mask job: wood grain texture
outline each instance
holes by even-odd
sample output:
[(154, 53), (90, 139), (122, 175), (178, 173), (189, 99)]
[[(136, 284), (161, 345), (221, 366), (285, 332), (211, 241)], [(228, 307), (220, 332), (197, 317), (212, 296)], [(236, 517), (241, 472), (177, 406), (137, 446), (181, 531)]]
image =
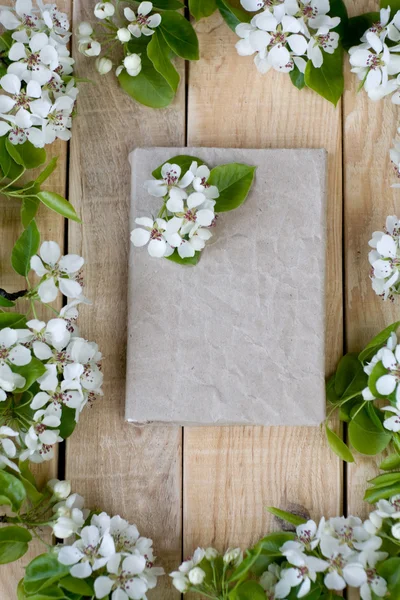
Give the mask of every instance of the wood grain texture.
[[(345, 167), (344, 204), (345, 281), (346, 351), (358, 351), (380, 331), (400, 317), (398, 303), (383, 302), (373, 291), (369, 280), (368, 243), (373, 231), (382, 230), (388, 215), (398, 212), (399, 191), (390, 187), (394, 180), (389, 153), (399, 120), (399, 110), (391, 101), (389, 97), (379, 102), (372, 102), (364, 91), (357, 93), (359, 81), (351, 71), (346, 60), (345, 78), (346, 88), (343, 100), (344, 136), (344, 163)], [(348, 484), (347, 493), (349, 514), (366, 515), (370, 506), (362, 500), (367, 480), (376, 474), (381, 457), (362, 457), (357, 454), (355, 463), (348, 466)], [(378, 10), (378, 1), (348, 0), (346, 3), (350, 16)]]
[[(0, 249), (0, 266), (1, 282), (0, 286), (9, 291), (17, 291), (25, 288), (25, 280), (13, 271), (10, 260), (11, 252), (13, 246), (23, 230), (20, 218), (20, 211), (21, 203), (17, 200), (13, 200), (0, 196), (0, 226), (1, 238)], [(0, 566), (0, 598), (10, 600), (16, 598), (16, 587), (24, 572), (24, 567), (36, 556), (44, 551), (44, 546), (38, 541), (33, 541), (30, 546), (28, 553), (18, 561), (8, 566)], [(65, 196), (66, 192), (68, 143), (58, 141), (46, 147), (47, 161), (56, 156), (58, 157), (58, 167), (43, 185), (42, 189), (50, 190)], [(62, 250), (64, 246), (64, 219), (44, 206), (40, 206), (37, 217), (37, 222), (42, 241), (51, 240), (58, 242)], [(58, 467), (56, 450), (56, 457), (51, 461), (36, 466), (32, 469), (38, 477), (38, 485), (44, 485), (47, 480), (57, 476)], [(50, 310), (37, 304), (37, 311), (38, 317), (47, 320), (54, 316)], [(69, 14), (71, 13), (71, 0), (63, 0), (59, 3), (59, 8)], [(61, 297), (53, 305), (61, 308)], [(29, 172), (29, 179), (33, 179), (32, 172)], [(12, 4), (9, 0), (6, 4)], [(27, 306), (21, 310), (27, 310)]]
[[(287, 510), (296, 506), (307, 510), (317, 519), (322, 513), (328, 516), (342, 511), (342, 465), (330, 451), (319, 428), (258, 428), (242, 427), (220, 428), (184, 429), (184, 554), (189, 555), (197, 545), (216, 544), (219, 549), (236, 544), (244, 546), (255, 541), (275, 525), (264, 509), (272, 504)], [(289, 148), (298, 147), (326, 148), (329, 154), (328, 201), (329, 236), (327, 258), (327, 371), (332, 372), (342, 351), (342, 231), (341, 114), (340, 105), (336, 110), (324, 100), (308, 90), (298, 92), (287, 78), (280, 73), (258, 74), (250, 58), (239, 58), (234, 47), (237, 38), (226, 26), (218, 15), (196, 25), (200, 39), (202, 61), (189, 67), (188, 126), (188, 145)], [(296, 193), (293, 189), (293, 211), (296, 207)]]
[[(181, 562), (181, 481), (182, 453), (180, 428), (156, 427), (137, 428), (124, 422), (126, 327), (127, 261), (129, 242), (128, 220), (130, 196), (130, 168), (127, 154), (136, 146), (179, 145), (184, 144), (185, 126), (184, 81), (173, 105), (165, 110), (151, 110), (134, 103), (118, 86), (113, 73), (102, 78), (96, 74), (93, 60), (86, 59), (75, 52), (79, 76), (91, 79), (95, 83), (82, 86), (71, 146), (70, 175), (70, 196), (83, 221), (82, 226), (71, 224), (69, 231), (69, 250), (86, 257), (85, 294), (95, 302), (81, 311), (80, 328), (84, 336), (97, 342), (104, 355), (104, 399), (99, 399), (92, 408), (83, 412), (79, 425), (67, 444), (67, 477), (72, 480), (73, 489), (85, 496), (88, 505), (122, 516), (137, 525), (141, 534), (153, 538), (156, 552), (167, 572)], [(80, 0), (74, 3), (74, 28), (81, 20), (93, 21), (94, 1)], [(171, 586), (170, 579), (166, 576), (151, 596), (155, 599), (169, 600), (179, 595)]]

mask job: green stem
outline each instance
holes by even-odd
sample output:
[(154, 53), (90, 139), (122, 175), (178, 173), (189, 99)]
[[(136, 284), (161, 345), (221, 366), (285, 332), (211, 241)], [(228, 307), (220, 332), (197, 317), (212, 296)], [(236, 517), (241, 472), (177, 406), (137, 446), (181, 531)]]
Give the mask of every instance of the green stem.
[(8, 183), (5, 187), (1, 188), (0, 189), (0, 194), (8, 195), (10, 194), (4, 194), (4, 190), (11, 186), (23, 176), (26, 170), (27, 169), (23, 168), (23, 172), (13, 180)]

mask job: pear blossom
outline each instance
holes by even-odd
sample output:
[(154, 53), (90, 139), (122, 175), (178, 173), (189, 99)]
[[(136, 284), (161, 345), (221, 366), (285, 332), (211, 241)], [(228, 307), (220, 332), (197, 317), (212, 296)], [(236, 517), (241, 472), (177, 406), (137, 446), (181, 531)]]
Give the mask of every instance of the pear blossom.
[(328, 15), (330, 8), (330, 2), (327, 0), (284, 0), (285, 9), (288, 14), (297, 18), (304, 24), (302, 31), (310, 38), (310, 33), (309, 28), (316, 30), (325, 27), (329, 29), (333, 29), (339, 25), (340, 21), (340, 17), (331, 17)]
[(94, 57), (99, 56), (102, 48), (100, 43), (98, 41), (94, 40), (90, 37), (82, 37), (79, 41), (78, 48), (79, 52), (83, 54), (88, 57)]
[(41, 127), (43, 138), (42, 145), (53, 143), (57, 138), (67, 141), (71, 138), (71, 133), (70, 129), (72, 124), (72, 120), (71, 116), (75, 102), (75, 98), (66, 94), (58, 96), (53, 103), (49, 98), (48, 94), (44, 94), (42, 98), (31, 102), (30, 107), (32, 114), (37, 120)]
[(263, 588), (265, 592), (267, 600), (273, 600), (285, 598), (290, 594), (291, 587), (289, 582), (285, 578), (281, 578), (283, 572), (278, 564), (273, 563), (268, 566), (268, 570), (261, 575), (259, 583)]
[(310, 591), (311, 587), (311, 583), (316, 581), (317, 573), (326, 571), (329, 565), (327, 561), (321, 559), (313, 556), (308, 556), (301, 551), (292, 549), (284, 544), (280, 550), (287, 560), (293, 567), (283, 570), (281, 574), (282, 579), (292, 587), (300, 586), (297, 596), (299, 598), (307, 595)]
[(107, 74), (112, 69), (113, 65), (112, 61), (109, 59), (105, 57), (101, 57), (96, 60), (96, 68), (98, 72), (102, 75)]
[[(9, 328), (0, 329), (0, 367), (9, 366), (23, 366), (29, 364), (32, 358), (30, 350), (19, 343), (19, 336), (16, 330)], [(8, 381), (7, 370), (3, 370), (2, 373), (5, 381)], [(22, 380), (18, 379), (19, 383)]]
[(8, 467), (18, 472), (20, 470), (15, 463), (9, 459), (14, 459), (17, 455), (17, 449), (14, 440), (19, 437), (19, 433), (8, 426), (0, 426), (0, 469)]
[(83, 528), (80, 532), (80, 539), (74, 542), (72, 546), (63, 546), (58, 555), (58, 559), (60, 563), (71, 567), (70, 572), (73, 577), (84, 579), (88, 577), (95, 571), (105, 566), (110, 558), (115, 554), (115, 548), (113, 540), (110, 534), (106, 532), (102, 535), (97, 527), (92, 524)]
[(93, 28), (90, 23), (86, 22), (80, 22), (78, 26), (78, 32), (80, 36), (85, 37), (89, 37), (91, 36), (93, 32)]
[(210, 185), (208, 182), (211, 173), (207, 165), (202, 165), (198, 166), (195, 160), (190, 167), (190, 171), (193, 173), (194, 177), (192, 184), (195, 192), (201, 193), (208, 199), (213, 200), (219, 198), (219, 191), (216, 185)]
[(68, 481), (61, 481), (57, 479), (52, 479), (47, 482), (47, 486), (52, 490), (55, 497), (59, 500), (65, 500), (70, 496), (71, 492), (71, 483)]
[(352, 587), (360, 587), (367, 582), (368, 578), (365, 570), (362, 564), (355, 562), (351, 562), (350, 559), (354, 558), (354, 554), (347, 544), (341, 544), (339, 540), (332, 537), (326, 536), (323, 547), (321, 544), (321, 550), (328, 563), (328, 571), (324, 578), (324, 583), (327, 588), (331, 590), (340, 591), (344, 589), (348, 585)]
[(390, 151), (390, 158), (393, 165), (393, 169), (397, 180), (398, 181), (390, 186), (396, 188), (400, 188), (400, 141), (395, 140), (393, 141), (394, 147)]
[(315, 35), (310, 40), (308, 44), (307, 53), (308, 58), (311, 60), (315, 68), (320, 68), (323, 63), (323, 54), (322, 50), (332, 55), (337, 48), (339, 43), (339, 34), (336, 32), (330, 32), (327, 27), (320, 27)]
[(95, 16), (100, 19), (106, 19), (113, 16), (115, 12), (115, 8), (112, 2), (106, 2), (100, 2), (95, 5), (94, 12)]
[(18, 76), (11, 73), (3, 76), (0, 80), (0, 87), (11, 96), (3, 95), (0, 96), (0, 113), (7, 113), (15, 107), (29, 110), (30, 106), (30, 101), (41, 97), (42, 91), (40, 84), (36, 81), (32, 80), (27, 83), (26, 90), (21, 89), (22, 83)]
[[(23, 388), (26, 382), (25, 378), (18, 374), (13, 372), (11, 368), (5, 363), (0, 363), (0, 402), (7, 400), (7, 392), (12, 392), (17, 389)], [(0, 351), (1, 354), (1, 348)]]
[(147, 245), (148, 249), (149, 255), (153, 257), (158, 257), (169, 256), (174, 251), (168, 242), (167, 229), (167, 222), (163, 219), (157, 218), (154, 222), (152, 218), (145, 217), (135, 218), (135, 223), (140, 226), (131, 232), (131, 240), (134, 246), (139, 247)]
[(148, 1), (142, 1), (137, 10), (137, 14), (129, 7), (124, 8), (124, 16), (129, 22), (127, 28), (132, 35), (137, 38), (141, 37), (141, 35), (150, 36), (154, 34), (154, 29), (160, 25), (162, 19), (161, 15), (158, 13), (151, 15), (150, 14), (153, 9), (153, 3)]
[(238, 567), (241, 563), (243, 560), (243, 551), (239, 548), (228, 548), (225, 553), (223, 557), (223, 562), (227, 565), (233, 565), (234, 567)]
[(119, 554), (115, 554), (107, 561), (107, 574), (96, 578), (94, 585), (95, 594), (97, 599), (101, 599), (108, 596), (113, 592), (113, 596), (122, 600), (126, 600), (130, 599), (137, 600), (144, 598), (146, 593), (149, 588), (146, 580), (143, 576), (146, 566), (146, 559), (137, 551), (124, 558)]
[(161, 175), (162, 179), (158, 180), (151, 180), (145, 181), (144, 186), (146, 190), (150, 195), (158, 197), (163, 197), (172, 192), (181, 197), (185, 197), (184, 189), (188, 187), (194, 180), (194, 174), (190, 169), (181, 177), (181, 167), (175, 164), (165, 163), (161, 169)]
[(42, 280), (38, 287), (38, 294), (42, 302), (47, 303), (54, 301), (58, 294), (58, 289), (66, 296), (70, 298), (78, 298), (82, 292), (82, 285), (76, 280), (79, 272), (84, 263), (84, 259), (76, 254), (70, 254), (62, 257), (59, 245), (55, 242), (42, 242), (39, 254), (41, 256), (36, 255), (31, 258), (31, 267)]
[(55, 536), (60, 539), (66, 539), (77, 533), (83, 526), (90, 512), (88, 509), (84, 509), (84, 498), (78, 494), (75, 493), (70, 495), (66, 499), (55, 504), (52, 509), (55, 515), (55, 521), (53, 521), (51, 525)]
[(374, 232), (369, 244), (373, 249), (369, 254), (369, 261), (372, 267), (372, 273), (371, 277), (373, 290), (384, 299), (393, 299), (398, 287), (400, 275), (400, 251), (399, 247), (400, 231), (399, 223), (397, 217), (394, 215), (387, 217), (385, 231), (381, 232)]
[(128, 74), (133, 77), (137, 76), (141, 72), (142, 66), (141, 58), (139, 54), (134, 53), (130, 54), (124, 58), (123, 65), (116, 70), (120, 69), (117, 75), (125, 68)]
[(71, 335), (68, 329), (68, 321), (62, 318), (51, 319), (47, 324), (37, 319), (33, 319), (27, 322), (27, 329), (22, 330), (18, 330), (18, 337), (24, 345), (32, 349), (34, 355), (41, 360), (49, 360), (53, 355), (54, 349), (60, 351), (68, 345)]
[[(393, 413), (393, 416), (386, 418), (383, 423), (384, 428), (388, 430), (396, 433), (400, 431), (400, 403), (397, 403), (396, 406), (387, 406), (381, 409), (388, 412)], [(397, 391), (396, 394), (397, 396)]]
[(31, 80), (37, 81), (39, 84), (43, 85), (51, 79), (52, 73), (59, 65), (57, 50), (49, 42), (49, 37), (44, 33), (35, 33), (26, 45), (21, 42), (14, 43), (9, 50), (8, 57), (12, 62), (7, 71), (18, 76), (21, 79), (27, 82)]
[[(206, 551), (202, 548), (198, 547), (195, 551), (192, 557), (181, 564), (178, 571), (170, 572), (170, 577), (172, 578), (172, 582), (175, 588), (182, 593), (185, 593), (189, 588), (190, 584), (190, 580), (189, 578), (190, 572), (198, 566), (206, 556)], [(237, 558), (238, 560), (239, 556), (236, 552), (234, 557), (230, 549), (229, 554), (225, 553), (225, 561)]]

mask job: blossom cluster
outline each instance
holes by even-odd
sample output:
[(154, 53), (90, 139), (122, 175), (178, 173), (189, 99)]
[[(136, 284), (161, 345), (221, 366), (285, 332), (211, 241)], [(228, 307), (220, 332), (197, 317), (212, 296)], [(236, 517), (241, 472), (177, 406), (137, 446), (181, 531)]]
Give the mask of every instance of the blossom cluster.
[(296, 67), (301, 73), (305, 72), (307, 61), (311, 59), (313, 66), (320, 69), (324, 60), (324, 52), (333, 54), (339, 43), (339, 34), (333, 30), (340, 24), (340, 17), (329, 17), (330, 5), (329, 0), (241, 0), (241, 4), (246, 10), (254, 12), (263, 9), (254, 16), (250, 23), (240, 23), (236, 28), (236, 33), (242, 39), (235, 45), (240, 56), (255, 55), (254, 61), (259, 72), (266, 73), (272, 68), (278, 71), (288, 73)]
[(71, 121), (78, 92), (73, 75), (73, 61), (67, 45), (70, 39), (69, 22), (66, 14), (59, 11), (54, 4), (44, 4), (41, 0), (37, 0), (37, 7), (34, 7), (31, 0), (17, 0), (15, 9), (5, 8), (0, 9), (0, 22), (10, 35), (10, 47), (4, 61), (7, 67), (7, 73), (0, 78), (0, 86), (3, 92), (0, 96), (0, 136), (7, 135), (10, 142), (15, 145), (29, 141), (37, 148), (53, 142), (57, 138), (68, 141), (71, 136)]
[[(377, 573), (377, 565), (388, 557), (387, 552), (381, 551), (382, 539), (379, 535), (384, 523), (388, 523), (389, 531), (394, 538), (400, 539), (400, 496), (396, 496), (388, 500), (380, 500), (376, 509), (365, 522), (354, 516), (326, 519), (322, 518), (318, 525), (311, 520), (297, 527), (294, 539), (286, 542), (279, 548), (280, 557), (261, 575), (259, 582), (269, 600), (285, 599), (292, 596), (294, 588), (297, 597), (301, 598), (308, 595), (318, 579), (318, 585), (335, 592), (342, 592), (347, 586), (358, 588), (362, 600), (385, 597), (387, 592), (387, 581)], [(211, 598), (220, 598), (207, 574), (216, 568), (217, 563), (221, 558), (225, 566), (238, 566), (244, 558), (240, 549), (230, 549), (222, 556), (213, 548), (204, 549), (198, 548), (191, 559), (184, 562), (177, 571), (171, 573), (174, 586), (182, 593), (193, 591), (206, 594)]]
[(396, 12), (391, 19), (391, 11), (390, 6), (380, 10), (380, 20), (365, 31), (361, 39), (361, 44), (354, 46), (349, 50), (352, 72), (356, 73), (369, 97), (374, 100), (378, 100), (392, 93), (392, 103), (400, 104), (400, 18), (400, 11)]
[[(86, 404), (102, 393), (103, 376), (100, 367), (101, 356), (97, 344), (80, 337), (76, 322), (79, 304), (89, 302), (83, 295), (79, 272), (84, 262), (81, 257), (71, 254), (62, 257), (58, 243), (45, 241), (40, 247), (40, 256), (34, 255), (31, 259), (31, 266), (40, 279), (36, 287), (29, 291), (31, 303), (37, 298), (46, 304), (56, 299), (59, 290), (70, 300), (61, 310), (58, 316), (45, 322), (35, 318), (28, 320), (25, 327), (20, 329), (4, 328), (0, 330), (0, 425), (4, 425), (0, 430), (0, 466), (10, 466), (18, 468), (12, 460), (17, 458), (34, 462), (52, 459), (54, 443), (61, 442), (60, 429), (65, 411), (71, 410), (75, 423)], [(27, 412), (16, 411), (12, 416), (13, 423), (18, 422), (20, 429), (8, 427), (6, 409), (17, 390), (28, 393)], [(41, 368), (37, 371), (38, 362)], [(32, 378), (31, 367), (34, 374)]]
[[(383, 407), (382, 410), (391, 414), (383, 422), (384, 428), (388, 430), (396, 433), (400, 431), (400, 380), (399, 376), (400, 370), (400, 347), (396, 335), (393, 331), (387, 341), (386, 345), (379, 349), (377, 353), (372, 357), (371, 361), (364, 366), (364, 372), (369, 376), (372, 374), (375, 368), (380, 369), (378, 376), (375, 383), (376, 393), (381, 397), (389, 398), (393, 401), (393, 405)], [(362, 394), (365, 401), (375, 400), (376, 397), (372, 390), (368, 387), (363, 390)]]
[(176, 164), (165, 163), (161, 168), (161, 180), (150, 180), (145, 182), (145, 188), (149, 194), (156, 197), (163, 198), (163, 204), (157, 217), (138, 217), (135, 221), (139, 227), (134, 229), (131, 234), (131, 242), (138, 247), (148, 245), (148, 251), (151, 257), (167, 257), (172, 255), (176, 249), (180, 258), (190, 258), (204, 249), (206, 243), (212, 236), (210, 229), (215, 223), (215, 199), (219, 197), (219, 192), (217, 187), (208, 183), (210, 172), (209, 168), (204, 164), (199, 166), (197, 162), (193, 161), (189, 169), (182, 175), (181, 167)]
[[(113, 18), (117, 16), (114, 4), (109, 1), (97, 3), (94, 9), (94, 15), (99, 21), (101, 32), (95, 33), (92, 26), (87, 21), (79, 24), (79, 39), (78, 46), (81, 53), (89, 57), (96, 57), (96, 68), (100, 74), (107, 74), (113, 67), (113, 60), (109, 56), (117, 41), (123, 46), (124, 57), (121, 64), (116, 69), (116, 76), (120, 75), (125, 69), (129, 76), (135, 77), (141, 72), (142, 64), (140, 54), (129, 51), (129, 42), (142, 36), (149, 37), (153, 35), (156, 28), (161, 24), (161, 14), (153, 11), (153, 3), (148, 1), (141, 2), (136, 12), (130, 7), (125, 7), (123, 13), (123, 22), (116, 23)], [(105, 54), (100, 56), (103, 49)]]
[(384, 300), (389, 299), (393, 301), (395, 295), (399, 294), (400, 266), (400, 249), (399, 245), (400, 237), (400, 223), (396, 215), (392, 215), (387, 217), (384, 231), (374, 231), (368, 245), (373, 249), (369, 252), (369, 261), (372, 268), (371, 275), (372, 286), (375, 293), (383, 298)]
[(74, 532), (77, 537), (76, 541), (71, 545), (66, 545), (58, 548), (58, 558), (59, 562), (70, 567), (70, 572), (73, 577), (80, 579), (94, 578), (94, 592), (97, 599), (112, 597), (121, 600), (143, 600), (148, 590), (156, 587), (158, 577), (164, 574), (164, 569), (154, 566), (153, 542), (150, 538), (141, 537), (136, 525), (130, 524), (119, 516), (110, 517), (106, 512), (91, 516), (90, 524), (82, 527), (83, 523)]

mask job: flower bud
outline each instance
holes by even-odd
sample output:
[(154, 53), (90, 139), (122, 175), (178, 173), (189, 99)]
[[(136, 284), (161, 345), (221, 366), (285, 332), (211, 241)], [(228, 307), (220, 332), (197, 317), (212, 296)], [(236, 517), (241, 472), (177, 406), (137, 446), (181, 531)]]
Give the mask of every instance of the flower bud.
[(61, 539), (65, 539), (76, 533), (76, 526), (73, 520), (69, 518), (65, 517), (60, 517), (53, 525), (53, 532), (56, 537)]
[(106, 2), (102, 3), (100, 2), (95, 5), (94, 11), (94, 15), (98, 18), (101, 19), (105, 19), (113, 16), (115, 12), (115, 8), (113, 4), (110, 2)]
[(189, 581), (186, 576), (182, 573), (178, 571), (170, 574), (170, 575), (173, 579), (172, 581), (173, 585), (178, 591), (182, 593), (186, 593), (188, 591), (189, 587)]
[(201, 585), (206, 577), (206, 573), (199, 567), (195, 567), (189, 571), (188, 577), (190, 582), (194, 585)]
[(62, 500), (68, 498), (71, 492), (71, 485), (69, 481), (58, 481), (54, 486), (53, 488), (54, 494), (58, 499)]
[(93, 33), (93, 29), (89, 22), (81, 22), (78, 27), (79, 36), (80, 35), (85, 37), (89, 36)]
[(131, 35), (130, 31), (126, 28), (120, 28), (117, 32), (117, 36), (119, 40), (123, 43), (127, 42), (131, 39)]
[(133, 54), (126, 56), (123, 62), (125, 68), (130, 76), (137, 76), (140, 72), (142, 67), (141, 66), (141, 59), (139, 55), (137, 54)]
[(393, 537), (400, 540), (400, 523), (396, 523), (396, 524), (392, 526), (391, 531)]
[(100, 58), (97, 58), (95, 63), (97, 71), (102, 75), (106, 74), (111, 70), (113, 65), (112, 61), (108, 58), (104, 57)]
[(86, 56), (91, 57), (98, 56), (101, 51), (101, 44), (98, 42), (89, 38), (84, 38), (80, 40), (78, 48), (80, 53), (84, 54)]
[(210, 547), (205, 550), (205, 558), (209, 561), (213, 561), (217, 558), (219, 554), (217, 550), (211, 547)]
[(243, 559), (243, 554), (240, 548), (229, 548), (226, 552), (223, 558), (224, 563), (228, 565), (228, 564), (232, 564), (237, 567), (242, 561)]

